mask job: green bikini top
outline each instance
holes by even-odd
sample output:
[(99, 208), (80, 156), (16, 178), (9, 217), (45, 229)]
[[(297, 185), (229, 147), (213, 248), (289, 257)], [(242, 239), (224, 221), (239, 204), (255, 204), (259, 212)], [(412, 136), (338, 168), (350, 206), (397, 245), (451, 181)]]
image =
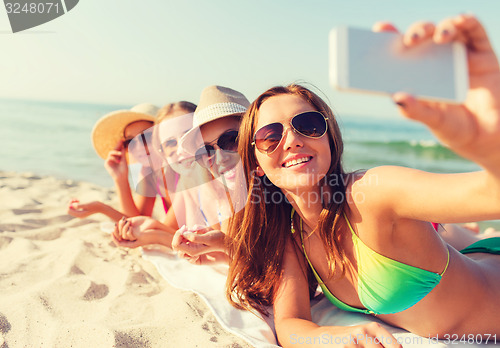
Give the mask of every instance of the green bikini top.
[[(300, 219), (300, 236), (305, 256), (324, 294), (334, 305), (343, 310), (368, 314), (388, 314), (400, 312), (414, 305), (431, 292), (440, 281), (448, 266), (450, 257), (448, 248), (448, 260), (444, 270), (439, 274), (402, 263), (379, 254), (364, 244), (354, 231), (347, 217), (344, 212), (344, 217), (351, 231), (353, 243), (356, 251), (358, 268), (358, 296), (365, 309), (353, 307), (337, 299), (328, 289), (314, 268), (306, 253), (302, 232), (302, 219)], [(294, 209), (292, 209), (291, 217), (292, 221), (291, 232), (295, 232), (293, 221)]]

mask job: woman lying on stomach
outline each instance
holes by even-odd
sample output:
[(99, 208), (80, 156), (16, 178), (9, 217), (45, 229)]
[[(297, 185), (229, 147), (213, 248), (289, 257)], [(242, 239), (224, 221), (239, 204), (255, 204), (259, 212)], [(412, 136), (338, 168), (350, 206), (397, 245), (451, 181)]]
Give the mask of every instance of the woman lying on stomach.
[(310, 295), (319, 283), (330, 302), (344, 310), (373, 315), (388, 323), (423, 336), (452, 334), (499, 335), (498, 314), (500, 307), (500, 238), (484, 239), (458, 252), (443, 241), (429, 222), (458, 223), (500, 218), (500, 72), (497, 60), (482, 26), (473, 16), (463, 15), (443, 21), (437, 27), (421, 22), (404, 35), (407, 45), (417, 45), (422, 41), (411, 39), (419, 32), (439, 43), (462, 39), (468, 49), (470, 90), (464, 105), (422, 101), (402, 93), (392, 96), (404, 116), (425, 123), (439, 139), (457, 153), (479, 164), (484, 171), (455, 174), (434, 174), (413, 169), (391, 166), (374, 168), (365, 172), (345, 173), (342, 167), (343, 142), (335, 117), (328, 105), (315, 94), (300, 85), (271, 88), (257, 98), (243, 117), (240, 130), (239, 151), (248, 180), (248, 201), (245, 209), (232, 219), (229, 231), (229, 252), (231, 259), (228, 281), (228, 296), (236, 306), (265, 312), (267, 306), (273, 306), (276, 330), (281, 345), (298, 347), (289, 337), (320, 337), (324, 334), (341, 337), (354, 337), (360, 346), (372, 346), (367, 337), (378, 338), (383, 346), (399, 346), (386, 329), (376, 323), (349, 327), (321, 327), (311, 321)]

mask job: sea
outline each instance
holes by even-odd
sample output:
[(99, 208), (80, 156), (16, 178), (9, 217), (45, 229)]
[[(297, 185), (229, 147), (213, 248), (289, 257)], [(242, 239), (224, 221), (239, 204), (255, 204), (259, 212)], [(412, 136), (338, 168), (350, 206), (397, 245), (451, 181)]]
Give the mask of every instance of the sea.
[[(100, 104), (0, 99), (0, 171), (10, 171), (38, 176), (53, 176), (59, 179), (65, 180), (90, 182), (108, 188), (113, 187), (113, 182), (105, 169), (103, 160), (97, 155), (92, 146), (90, 137), (92, 129), (97, 120), (109, 112), (131, 108), (131, 105), (112, 105)], [(376, 118), (369, 115), (338, 115), (338, 121), (343, 135), (344, 145), (344, 154), (343, 163), (346, 171), (362, 170), (382, 165), (398, 165), (438, 173), (463, 172), (475, 171), (481, 169), (474, 163), (462, 158), (440, 144), (424, 125), (401, 118)], [(479, 226), (494, 226), (500, 230), (500, 219), (483, 223)]]
[[(0, 171), (30, 172), (36, 175), (51, 175), (57, 178), (91, 182), (108, 188), (114, 184), (103, 166), (103, 160), (99, 158), (92, 147), (90, 135), (94, 124), (102, 116), (112, 111), (130, 108), (130, 105), (113, 105), (0, 99), (0, 160)], [(423, 125), (401, 118), (376, 118), (369, 115), (338, 115), (345, 145), (344, 164), (347, 171), (370, 168), (382, 165), (399, 165), (439, 173), (474, 171), (480, 169), (477, 165), (456, 155), (452, 151), (441, 145)]]
[(91, 133), (93, 126), (100, 117), (112, 111), (130, 108), (126, 105), (111, 105), (93, 104), (0, 99), (0, 131), (2, 146), (0, 146), (0, 171), (6, 171), (27, 172), (42, 176), (49, 175), (62, 179), (80, 181), (86, 181), (110, 188), (113, 182), (104, 168), (103, 161), (95, 152), (91, 143)]

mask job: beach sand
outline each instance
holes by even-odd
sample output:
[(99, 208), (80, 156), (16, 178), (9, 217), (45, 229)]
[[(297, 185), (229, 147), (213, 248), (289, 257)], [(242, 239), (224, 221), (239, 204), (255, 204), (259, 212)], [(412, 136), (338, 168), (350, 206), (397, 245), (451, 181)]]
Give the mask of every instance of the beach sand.
[(67, 204), (72, 197), (81, 201), (100, 200), (118, 207), (115, 192), (89, 183), (7, 172), (0, 172), (0, 347), (247, 347), (251, 347), (245, 341), (225, 331), (202, 300), (194, 293), (173, 288), (159, 274), (154, 266), (142, 258), (139, 250), (118, 248), (112, 243), (110, 235), (101, 230), (101, 225), (107, 218), (95, 215), (86, 219), (77, 219), (66, 214)]

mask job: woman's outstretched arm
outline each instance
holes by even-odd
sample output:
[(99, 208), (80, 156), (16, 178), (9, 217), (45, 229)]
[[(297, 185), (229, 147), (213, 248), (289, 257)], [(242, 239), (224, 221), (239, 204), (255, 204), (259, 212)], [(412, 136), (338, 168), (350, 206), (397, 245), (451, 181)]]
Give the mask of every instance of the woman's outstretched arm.
[(170, 248), (175, 231), (175, 230), (150, 217), (142, 216), (137, 216), (129, 218), (123, 218), (118, 221), (112, 234), (112, 238), (116, 245), (124, 247), (133, 248), (141, 246), (156, 244), (165, 246)]
[(458, 104), (421, 100), (404, 93), (396, 93), (392, 99), (399, 105), (399, 110), (405, 117), (424, 123), (436, 136), (441, 142), (449, 147), (456, 153), (477, 163), (493, 175), (500, 177), (500, 70), (497, 58), (485, 30), (481, 24), (473, 15), (460, 15), (443, 21), (436, 26), (423, 22), (414, 25), (404, 34), (404, 42), (409, 46), (417, 45), (421, 42), (431, 38), (437, 43), (447, 43), (453, 41), (459, 41), (465, 44), (467, 51), (470, 87), (464, 104)]
[(474, 17), (469, 15), (460, 15), (443, 21), (437, 25), (427, 22), (417, 22), (404, 35), (405, 45), (413, 46), (430, 39), (438, 43), (446, 43), (454, 40), (463, 42), (467, 49), (470, 87), (465, 102), (461, 104), (455, 104), (417, 99), (405, 93), (396, 93), (393, 98), (402, 114), (411, 119), (424, 123), (436, 136), (440, 141), (458, 154), (475, 162), (485, 169), (481, 172), (457, 174), (434, 174), (406, 168), (386, 167), (376, 168), (367, 172), (366, 177), (370, 179), (370, 185), (363, 191), (368, 194), (373, 190), (372, 201), (381, 209), (387, 208), (388, 213), (393, 212), (396, 216), (438, 222), (459, 222), (476, 221), (500, 218), (500, 70), (497, 59), (482, 24)]
[(104, 203), (99, 201), (94, 201), (87, 203), (80, 203), (78, 199), (74, 199), (69, 202), (67, 213), (72, 216), (80, 218), (85, 218), (96, 213), (100, 213), (108, 217), (116, 222), (121, 219), (124, 215), (123, 213)]

